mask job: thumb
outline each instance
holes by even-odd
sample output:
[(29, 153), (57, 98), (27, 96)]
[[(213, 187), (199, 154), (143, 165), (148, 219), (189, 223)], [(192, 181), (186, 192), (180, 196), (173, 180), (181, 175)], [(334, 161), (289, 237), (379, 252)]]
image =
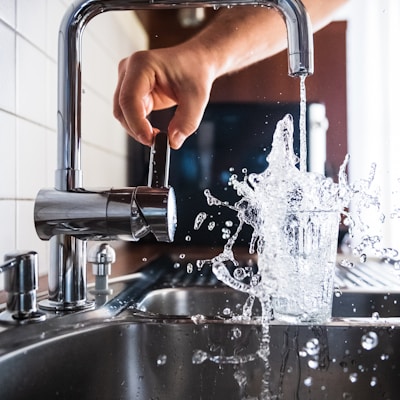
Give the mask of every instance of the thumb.
[(170, 145), (173, 149), (179, 149), (187, 138), (196, 131), (202, 119), (209, 98), (208, 94), (194, 96), (193, 93), (182, 97), (179, 101), (174, 115), (170, 122), (168, 130), (169, 133)]

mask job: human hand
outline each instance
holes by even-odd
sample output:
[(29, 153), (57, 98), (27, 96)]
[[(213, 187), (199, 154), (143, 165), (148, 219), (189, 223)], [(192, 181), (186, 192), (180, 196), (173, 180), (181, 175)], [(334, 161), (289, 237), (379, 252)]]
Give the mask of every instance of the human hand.
[(198, 128), (206, 106), (213, 81), (215, 77), (210, 63), (203, 59), (201, 54), (184, 44), (175, 47), (137, 52), (120, 62), (118, 73), (118, 82), (114, 97), (114, 115), (131, 136), (145, 145), (152, 145), (153, 137), (159, 130), (151, 125), (147, 117), (151, 111), (167, 108), (177, 104), (175, 113), (169, 124), (168, 131), (170, 144), (173, 149), (179, 149), (186, 138)]

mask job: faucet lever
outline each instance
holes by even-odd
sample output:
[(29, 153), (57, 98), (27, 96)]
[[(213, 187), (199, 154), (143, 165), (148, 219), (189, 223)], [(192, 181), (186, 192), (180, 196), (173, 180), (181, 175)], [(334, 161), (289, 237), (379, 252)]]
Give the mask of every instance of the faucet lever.
[(139, 186), (136, 191), (136, 203), (140, 212), (157, 241), (172, 242), (175, 234), (177, 220), (176, 211), (176, 201), (174, 189), (168, 185), (170, 157), (170, 148), (168, 134), (164, 132), (159, 132), (155, 137), (150, 153), (148, 183), (148, 187)]
[(20, 321), (41, 321), (45, 319), (45, 315), (37, 311), (36, 296), (36, 291), (38, 287), (38, 254), (33, 251), (17, 251), (15, 252), (6, 254), (4, 258), (4, 262), (0, 267), (0, 272), (5, 272), (5, 290), (8, 294), (6, 311), (0, 317), (0, 319), (8, 319)]
[(148, 187), (168, 187), (169, 174), (170, 156), (170, 148), (168, 134), (165, 132), (159, 132), (154, 138), (153, 144), (151, 148), (150, 155), (148, 182)]

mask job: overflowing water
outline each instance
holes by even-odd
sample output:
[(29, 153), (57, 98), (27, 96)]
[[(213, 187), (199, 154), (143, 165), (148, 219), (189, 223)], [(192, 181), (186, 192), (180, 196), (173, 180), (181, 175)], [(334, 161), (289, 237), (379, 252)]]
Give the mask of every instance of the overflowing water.
[[(247, 293), (249, 297), (243, 308), (243, 318), (251, 318), (254, 299), (258, 297), (262, 310), (262, 334), (260, 346), (256, 356), (265, 362), (265, 373), (262, 380), (261, 400), (278, 399), (279, 395), (272, 395), (269, 388), (270, 368), (270, 340), (269, 327), (272, 317), (291, 323), (304, 323), (320, 324), (329, 320), (332, 307), (332, 297), (341, 293), (333, 284), (340, 216), (348, 228), (350, 236), (354, 239), (352, 251), (364, 263), (368, 251), (382, 258), (386, 258), (399, 265), (397, 250), (382, 247), (382, 235), (371, 231), (370, 227), (385, 220), (380, 210), (379, 191), (373, 186), (376, 166), (372, 165), (367, 178), (350, 184), (345, 172), (350, 158), (346, 157), (339, 171), (337, 183), (325, 176), (307, 171), (306, 118), (305, 76), (300, 81), (300, 158), (295, 155), (293, 147), (293, 119), (288, 114), (277, 124), (270, 153), (267, 158), (268, 166), (264, 172), (257, 174), (244, 172), (243, 179), (232, 173), (229, 183), (241, 199), (234, 204), (230, 204), (213, 196), (209, 189), (204, 192), (209, 206), (226, 207), (235, 210), (239, 222), (236, 231), (231, 231), (233, 223), (226, 224), (224, 233), (226, 242), (222, 252), (210, 260), (202, 260), (197, 263), (198, 268), (209, 262), (217, 278), (231, 288)], [(245, 223), (254, 229), (249, 246), (249, 253), (258, 253), (258, 269), (243, 269), (235, 258), (233, 248)], [(309, 341), (299, 353), (300, 357), (307, 357), (307, 364), (310, 369), (317, 369), (319, 365), (319, 344), (317, 338)], [(254, 355), (243, 358), (216, 357), (199, 350), (194, 356), (194, 363), (201, 363), (207, 360), (222, 363), (241, 363), (253, 360)], [(375, 332), (367, 332), (361, 339), (361, 347), (368, 351), (376, 347), (379, 341)], [(208, 215), (202, 211), (195, 220), (194, 229), (199, 230)], [(355, 372), (349, 375), (350, 382), (357, 382), (359, 375)], [(313, 386), (312, 377), (305, 377), (304, 386)], [(237, 267), (231, 272), (226, 266), (230, 263)], [(371, 377), (371, 386), (376, 385), (376, 377)], [(353, 262), (344, 259), (350, 269)]]
[[(271, 314), (271, 306), (277, 318), (292, 322), (325, 322), (329, 317), (333, 291), (333, 270), (336, 254), (336, 243), (339, 224), (339, 215), (344, 206), (344, 199), (339, 185), (319, 174), (301, 171), (297, 168), (298, 158), (293, 151), (293, 121), (291, 115), (287, 115), (277, 124), (271, 151), (267, 158), (268, 167), (263, 173), (246, 175), (243, 181), (233, 174), (229, 182), (241, 198), (235, 205), (228, 205), (213, 196), (208, 190), (205, 194), (209, 205), (224, 205), (234, 209), (237, 213), (239, 224), (236, 232), (232, 233), (226, 243), (223, 252), (211, 260), (215, 275), (227, 285), (257, 297), (263, 305), (263, 316), (268, 319)], [(238, 268), (231, 274), (223, 263), (227, 261), (236, 262), (233, 255), (233, 246), (244, 224), (248, 224), (253, 228), (253, 232), (249, 251), (258, 253), (258, 272), (252, 275), (250, 281), (242, 268)], [(298, 285), (300, 279), (302, 286), (300, 293)]]
[[(209, 205), (224, 205), (236, 210), (239, 221), (239, 227), (228, 239), (222, 253), (211, 260), (214, 274), (227, 285), (259, 299), (262, 307), (262, 338), (258, 355), (265, 363), (265, 374), (263, 378), (262, 399), (270, 399), (269, 383), (270, 369), (269, 362), (270, 348), (269, 324), (272, 315), (290, 322), (308, 322), (321, 323), (327, 320), (330, 315), (333, 290), (333, 279), (340, 211), (343, 207), (339, 185), (321, 175), (302, 171), (297, 168), (299, 160), (293, 149), (293, 121), (291, 115), (287, 115), (277, 124), (271, 151), (267, 158), (268, 167), (263, 173), (246, 175), (243, 181), (233, 174), (229, 182), (241, 198), (235, 205), (229, 205), (217, 199), (207, 190), (205, 194)], [(224, 263), (228, 261), (238, 264), (234, 258), (233, 247), (245, 223), (254, 228), (249, 251), (258, 253), (258, 271), (250, 276), (240, 266), (231, 274)], [(318, 362), (315, 357), (309, 361), (312, 366)]]

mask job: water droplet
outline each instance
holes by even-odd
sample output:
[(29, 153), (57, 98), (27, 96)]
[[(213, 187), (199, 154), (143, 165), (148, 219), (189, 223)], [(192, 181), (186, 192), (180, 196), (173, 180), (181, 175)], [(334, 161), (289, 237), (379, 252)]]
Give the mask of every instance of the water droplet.
[(260, 284), (261, 280), (261, 276), (259, 274), (255, 274), (257, 275), (252, 276), (251, 281), (250, 283), (252, 287), (254, 287)]
[(203, 324), (206, 322), (206, 317), (204, 315), (200, 314), (196, 314), (196, 315), (191, 316), (191, 319), (196, 325)]
[(161, 366), (166, 364), (167, 360), (167, 355), (163, 354), (161, 355), (159, 355), (157, 359), (157, 366)]
[(179, 256), (180, 259), (184, 259), (186, 255), (183, 253), (182, 252)]
[(367, 255), (365, 254), (361, 254), (359, 258), (359, 260), (361, 263), (365, 263), (367, 259)]
[(308, 361), (308, 366), (312, 369), (317, 369), (319, 365), (319, 364), (318, 360), (315, 360), (313, 359)]
[(175, 269), (179, 269), (181, 266), (179, 262), (175, 262), (173, 265), (174, 270)]
[(192, 238), (191, 237), (190, 235), (186, 235), (185, 240), (185, 241), (190, 242)]
[(223, 309), (223, 315), (224, 315), (228, 316), (232, 314), (232, 312), (230, 308), (228, 307), (227, 307)]
[(371, 316), (372, 320), (377, 321), (380, 319), (380, 316), (378, 312), (373, 312)]
[(223, 228), (221, 229), (222, 235), (222, 239), (226, 239), (225, 240), (230, 238), (231, 236), (231, 230), (227, 228)]
[(241, 337), (242, 336), (242, 332), (239, 327), (234, 327), (232, 330), (232, 339), (237, 339)]
[(363, 348), (367, 350), (371, 350), (377, 346), (379, 341), (377, 334), (375, 332), (371, 331), (362, 336), (361, 340), (361, 344)]
[(313, 381), (312, 377), (308, 377), (304, 379), (304, 385), (308, 387), (311, 387), (313, 382)]
[(200, 212), (196, 217), (194, 223), (194, 230), (199, 230), (203, 223), (206, 219), (207, 218), (207, 214), (204, 212)]
[(240, 267), (241, 268), (236, 268), (233, 273), (234, 278), (241, 281), (242, 280), (247, 277), (247, 274), (244, 268)]
[(299, 351), (299, 356), (303, 358), (307, 357), (307, 353), (304, 349)]
[(215, 228), (215, 224), (216, 225), (214, 221), (211, 221), (208, 225), (208, 230), (211, 231)]
[(351, 383), (353, 383), (357, 382), (358, 378), (358, 374), (354, 372), (355, 373), (351, 373), (349, 376), (349, 379)]
[(142, 260), (143, 262), (147, 262), (147, 258), (145, 257), (143, 257)]
[(311, 338), (306, 344), (304, 348), (308, 355), (314, 356), (319, 354), (320, 348), (318, 339), (314, 338)]
[(233, 226), (233, 222), (231, 220), (227, 220), (226, 222), (225, 220), (225, 226), (228, 227), (232, 227)]
[(202, 350), (195, 350), (192, 357), (192, 363), (195, 364), (200, 364), (207, 360), (208, 358), (208, 354)]
[(347, 268), (352, 268), (354, 267), (354, 263), (347, 259), (343, 259), (340, 263), (340, 266)]
[(193, 269), (193, 265), (192, 263), (188, 263), (186, 267), (187, 273), (190, 274), (192, 273), (194, 268)]
[(348, 367), (346, 362), (344, 361), (340, 362), (339, 364), (345, 374), (346, 373), (348, 372)]
[(378, 381), (376, 377), (371, 377), (370, 385), (371, 387), (375, 387), (377, 385)]
[(335, 297), (340, 297), (342, 294), (342, 292), (340, 288), (336, 286), (334, 288), (334, 293)]
[(389, 359), (389, 355), (387, 354), (382, 354), (380, 357), (381, 360), (384, 361), (388, 360)]

